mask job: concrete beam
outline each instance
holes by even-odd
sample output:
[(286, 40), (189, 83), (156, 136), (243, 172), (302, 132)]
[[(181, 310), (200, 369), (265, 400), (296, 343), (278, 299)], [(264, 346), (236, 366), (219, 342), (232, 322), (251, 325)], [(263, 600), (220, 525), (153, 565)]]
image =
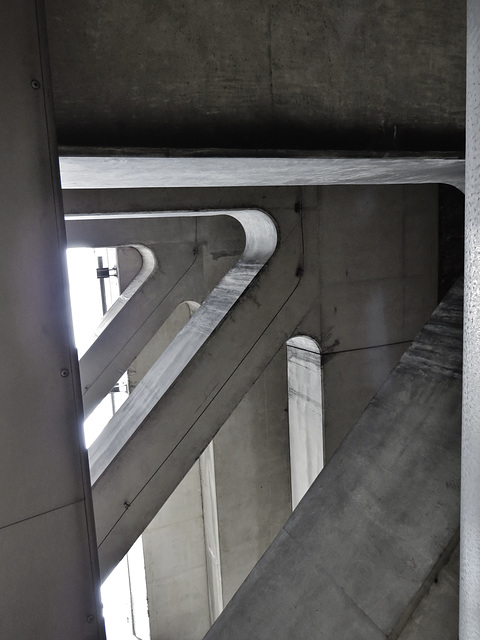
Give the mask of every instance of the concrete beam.
[(462, 289), (457, 284), (438, 308), (324, 469), (270, 547), (207, 635), (207, 640), (257, 638), (351, 638), (370, 640), (398, 637), (456, 544), (459, 513), (460, 438), (462, 349)]
[[(107, 394), (156, 332), (178, 305), (186, 300), (195, 298), (199, 283), (199, 268), (198, 247), (194, 219), (188, 227), (173, 220), (176, 214), (165, 212), (140, 212), (131, 214), (66, 215), (68, 246), (89, 246), (93, 247), (134, 246), (141, 252), (143, 264), (139, 273), (108, 311), (97, 330), (95, 340), (80, 360), (80, 368), (84, 411), (87, 416)], [(141, 240), (157, 247), (157, 252), (143, 245)], [(157, 221), (156, 225), (146, 226), (151, 221)]]
[(419, 157), (397, 158), (343, 158), (339, 157), (317, 158), (313, 157), (261, 158), (244, 157), (230, 158), (221, 157), (211, 158), (91, 157), (61, 157), (60, 162), (63, 189), (95, 189), (181, 187), (287, 186), (357, 184), (394, 184), (447, 183), (464, 190), (464, 163), (462, 159)]
[[(275, 226), (269, 217), (259, 211), (229, 212), (243, 224), (246, 237), (245, 250), (239, 262), (213, 291), (185, 328), (179, 334), (140, 383), (127, 401), (89, 450), (96, 505), (96, 523), (104, 573), (110, 571), (159, 509), (169, 494), (211, 439), (246, 390), (247, 380), (238, 386), (232, 384), (245, 360), (298, 282), (297, 266), (292, 266), (290, 278), (284, 278), (285, 286), (274, 295), (275, 304), (266, 301), (264, 314), (254, 332), (246, 321), (251, 313), (251, 304), (255, 309), (262, 306), (256, 295), (244, 296), (243, 304), (236, 304), (259, 271), (274, 251), (276, 240)], [(156, 441), (155, 452), (147, 445), (153, 456), (148, 464), (142, 442), (151, 441), (151, 430), (157, 431), (159, 418), (157, 409), (162, 405), (175, 413), (163, 423), (172, 425), (166, 430), (162, 428), (161, 441)], [(223, 402), (220, 410), (216, 397), (225, 386), (230, 387), (229, 398), (236, 398), (233, 405)], [(234, 305), (248, 314), (242, 319), (226, 315)], [(188, 365), (196, 380), (189, 385), (184, 370)], [(269, 359), (270, 353), (267, 344), (260, 349), (261, 357)], [(291, 241), (299, 247), (297, 234), (291, 234)], [(133, 451), (143, 451), (141, 463)], [(298, 255), (292, 251), (292, 258), (298, 265)], [(280, 251), (283, 257), (290, 242)], [(158, 481), (162, 487), (162, 492), (155, 488)], [(273, 291), (267, 287), (267, 300)], [(185, 385), (184, 396), (178, 390)], [(212, 357), (219, 362), (212, 367)], [(199, 421), (203, 426), (192, 429)], [(170, 399), (174, 388), (175, 401)], [(287, 337), (282, 329), (282, 340)], [(207, 434), (201, 431), (208, 426)], [(182, 405), (175, 409), (177, 401)]]

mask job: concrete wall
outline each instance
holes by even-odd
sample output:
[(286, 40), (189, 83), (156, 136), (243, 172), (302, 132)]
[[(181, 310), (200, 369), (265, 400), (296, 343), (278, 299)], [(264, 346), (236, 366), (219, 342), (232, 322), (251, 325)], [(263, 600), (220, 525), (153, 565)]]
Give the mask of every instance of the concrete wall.
[(436, 187), (371, 187), (323, 188), (319, 194), (319, 267), (321, 346), (324, 375), (325, 431), (326, 459), (329, 459), (342, 439), (361, 414), (364, 408), (436, 306), (437, 300), (437, 232), (438, 204)]
[(398, 640), (458, 640), (459, 592), (459, 546), (457, 545), (448, 561), (435, 578), (428, 592), (412, 616), (400, 635)]
[(65, 255), (66, 244), (57, 156), (56, 152), (44, 17), (41, 4), (32, 0), (20, 0), (3, 8), (0, 24), (0, 83), (3, 88), (0, 97), (0, 187), (1, 191), (0, 278), (1, 303), (0, 318), (0, 484), (2, 491), (0, 515), (0, 555), (2, 587), (0, 591), (0, 637), (47, 640), (101, 640), (105, 637), (98, 591), (98, 564), (87, 456), (82, 431), (82, 413), (78, 364), (74, 350)]

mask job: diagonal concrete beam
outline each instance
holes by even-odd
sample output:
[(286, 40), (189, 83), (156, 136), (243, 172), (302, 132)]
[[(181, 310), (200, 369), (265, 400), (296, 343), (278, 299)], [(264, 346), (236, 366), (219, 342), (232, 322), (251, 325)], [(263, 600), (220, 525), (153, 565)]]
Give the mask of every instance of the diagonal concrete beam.
[[(303, 258), (302, 221), (300, 217), (267, 265), (252, 282), (268, 256), (258, 234), (247, 240), (244, 256), (235, 269), (227, 275), (134, 391), (130, 399), (111, 421), (106, 430), (91, 448), (90, 455), (99, 549), (103, 576), (107, 574), (140, 534), (205, 447), (272, 356), (284, 343), (309, 307), (311, 300), (308, 278), (302, 279), (301, 265)], [(263, 217), (271, 225), (269, 218), (257, 211), (250, 214), (258, 221)], [(268, 254), (273, 251), (271, 231)], [(296, 294), (302, 289), (303, 303)]]
[(207, 635), (208, 640), (251, 638), (350, 638), (369, 640), (397, 638), (453, 549), (458, 540), (462, 353), (462, 286), (456, 285), (432, 316), (301, 502), (270, 547)]
[(161, 224), (161, 218), (164, 222), (173, 217), (167, 213), (147, 212), (143, 214), (79, 215), (66, 215), (68, 246), (88, 246), (92, 247), (133, 246), (139, 251), (142, 259), (142, 268), (132, 282), (107, 312), (96, 332), (95, 340), (79, 360), (84, 411), (87, 417), (102, 399), (106, 396), (121, 376), (163, 323), (178, 305), (185, 300), (193, 298), (198, 280), (198, 265), (195, 235), (189, 236), (180, 244), (162, 244), (162, 255), (158, 256), (149, 248), (140, 243), (139, 238), (132, 230), (131, 220), (144, 221), (155, 218), (159, 223), (154, 237), (149, 234), (147, 240), (151, 243), (162, 239), (162, 234), (168, 235), (168, 228)]

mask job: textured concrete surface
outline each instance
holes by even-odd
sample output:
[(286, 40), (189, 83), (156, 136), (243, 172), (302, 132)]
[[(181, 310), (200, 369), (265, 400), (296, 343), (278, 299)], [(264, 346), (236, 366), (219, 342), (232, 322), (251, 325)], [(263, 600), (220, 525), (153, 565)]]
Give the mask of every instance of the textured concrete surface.
[(480, 158), (480, 116), (478, 107), (480, 99), (480, 2), (467, 0), (468, 24), (467, 55), (467, 114), (465, 216), (465, 363), (463, 406), (462, 477), (462, 519), (461, 523), (460, 640), (480, 640), (480, 505), (478, 499), (478, 489), (480, 482), (480, 392), (480, 331), (480, 289), (479, 285), (480, 265), (478, 248), (480, 241), (480, 183), (478, 173)]
[(459, 598), (459, 546), (457, 545), (447, 563), (436, 576), (427, 593), (400, 635), (398, 640), (458, 640), (459, 624), (458, 602)]
[[(135, 246), (143, 255), (142, 269), (108, 311), (97, 330), (96, 340), (81, 357), (80, 366), (84, 411), (88, 415), (112, 387), (153, 335), (179, 304), (191, 298), (201, 298), (206, 288), (200, 277), (202, 270), (202, 256), (199, 249), (202, 223), (199, 219), (213, 215), (222, 217), (222, 211), (194, 217), (187, 214), (174, 216), (158, 212), (147, 212), (136, 214), (141, 218), (135, 221), (134, 214), (110, 214), (106, 216), (67, 216), (67, 236), (69, 246), (112, 246), (129, 244)], [(245, 233), (239, 224), (236, 236), (244, 243)], [(228, 265), (231, 253), (230, 249), (222, 251)]]
[(443, 564), (442, 556), (455, 538), (459, 520), (460, 437), (462, 345), (462, 289), (457, 285), (438, 308), (387, 380), (270, 547), (207, 635), (208, 640), (246, 638), (387, 638), (403, 629)]
[(309, 148), (459, 149), (463, 148), (465, 67), (465, 4), (463, 0), (403, 0), (341, 2), (334, 0), (273, 1), (265, 0), (205, 0), (201, 3), (173, 0), (157, 3), (146, 0), (135, 2), (46, 0), (58, 131), (62, 144), (127, 146)]

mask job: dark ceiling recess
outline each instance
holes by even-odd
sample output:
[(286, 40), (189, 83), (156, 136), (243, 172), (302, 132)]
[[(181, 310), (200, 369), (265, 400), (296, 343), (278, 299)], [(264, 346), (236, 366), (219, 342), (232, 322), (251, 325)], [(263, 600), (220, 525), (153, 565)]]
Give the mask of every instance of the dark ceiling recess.
[(349, 3), (336, 0), (202, 0), (129, 1), (125, 0), (46, 0), (58, 138), (61, 145), (122, 147), (324, 149), (395, 151), (462, 151), (464, 134), (465, 52), (465, 0), (438, 0), (433, 11), (431, 0), (358, 0)]

